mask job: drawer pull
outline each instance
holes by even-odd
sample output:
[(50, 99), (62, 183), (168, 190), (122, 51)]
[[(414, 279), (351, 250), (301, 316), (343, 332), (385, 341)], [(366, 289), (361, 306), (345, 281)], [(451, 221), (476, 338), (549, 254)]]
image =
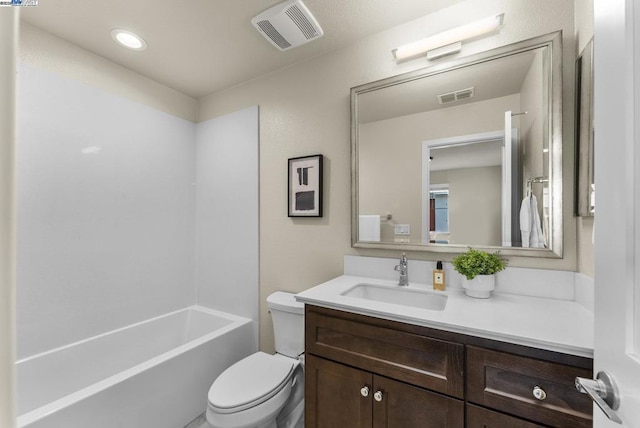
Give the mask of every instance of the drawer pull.
[(381, 402), (383, 398), (383, 394), (382, 391), (379, 390), (374, 393), (374, 397), (375, 401), (380, 402)]
[(541, 388), (539, 386), (535, 386), (533, 390), (533, 395), (536, 399), (541, 401), (546, 399), (547, 395), (545, 391)]
[(369, 394), (369, 387), (365, 385), (365, 386), (361, 388), (360, 392), (363, 397), (367, 397)]

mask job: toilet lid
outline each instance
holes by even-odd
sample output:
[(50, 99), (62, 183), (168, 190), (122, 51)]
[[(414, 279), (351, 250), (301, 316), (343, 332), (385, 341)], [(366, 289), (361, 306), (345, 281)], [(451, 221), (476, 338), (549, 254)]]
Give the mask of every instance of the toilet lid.
[(208, 401), (214, 407), (222, 411), (238, 411), (255, 406), (267, 400), (277, 393), (290, 378), (294, 368), (294, 361), (278, 357), (261, 352), (257, 352), (247, 357), (228, 368), (213, 382), (208, 394)]

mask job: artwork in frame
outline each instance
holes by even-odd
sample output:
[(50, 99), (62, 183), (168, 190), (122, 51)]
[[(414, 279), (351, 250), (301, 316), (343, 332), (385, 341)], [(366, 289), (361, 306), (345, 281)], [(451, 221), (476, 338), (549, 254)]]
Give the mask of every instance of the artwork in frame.
[(320, 154), (315, 155), (288, 159), (288, 217), (322, 217), (323, 156)]

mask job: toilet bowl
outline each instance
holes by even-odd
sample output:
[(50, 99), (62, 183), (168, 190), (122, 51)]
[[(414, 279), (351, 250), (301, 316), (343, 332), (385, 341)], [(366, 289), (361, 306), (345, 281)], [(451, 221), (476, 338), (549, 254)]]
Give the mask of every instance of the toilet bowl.
[(225, 370), (213, 383), (208, 394), (207, 421), (214, 428), (304, 428), (304, 359), (302, 353), (304, 346), (304, 305), (295, 301), (292, 293), (275, 292), (266, 299), (274, 322), (274, 333), (276, 337), (276, 354), (272, 355), (262, 352), (257, 352), (241, 360)]
[(276, 419), (291, 396), (293, 387), (299, 388), (301, 382), (299, 373), (303, 370), (299, 360), (277, 355), (271, 355), (261, 352), (257, 352), (233, 365), (219, 376), (211, 387), (208, 396), (207, 420), (214, 428), (242, 428), (246, 427), (265, 428), (278, 427)]

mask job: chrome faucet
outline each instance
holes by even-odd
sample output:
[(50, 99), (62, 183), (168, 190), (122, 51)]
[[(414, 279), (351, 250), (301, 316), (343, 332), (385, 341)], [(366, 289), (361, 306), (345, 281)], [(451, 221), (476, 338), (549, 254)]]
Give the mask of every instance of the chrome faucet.
[(408, 280), (408, 261), (404, 252), (400, 259), (400, 264), (395, 266), (394, 270), (399, 272), (399, 284), (397, 285), (403, 286), (407, 286), (409, 281)]

